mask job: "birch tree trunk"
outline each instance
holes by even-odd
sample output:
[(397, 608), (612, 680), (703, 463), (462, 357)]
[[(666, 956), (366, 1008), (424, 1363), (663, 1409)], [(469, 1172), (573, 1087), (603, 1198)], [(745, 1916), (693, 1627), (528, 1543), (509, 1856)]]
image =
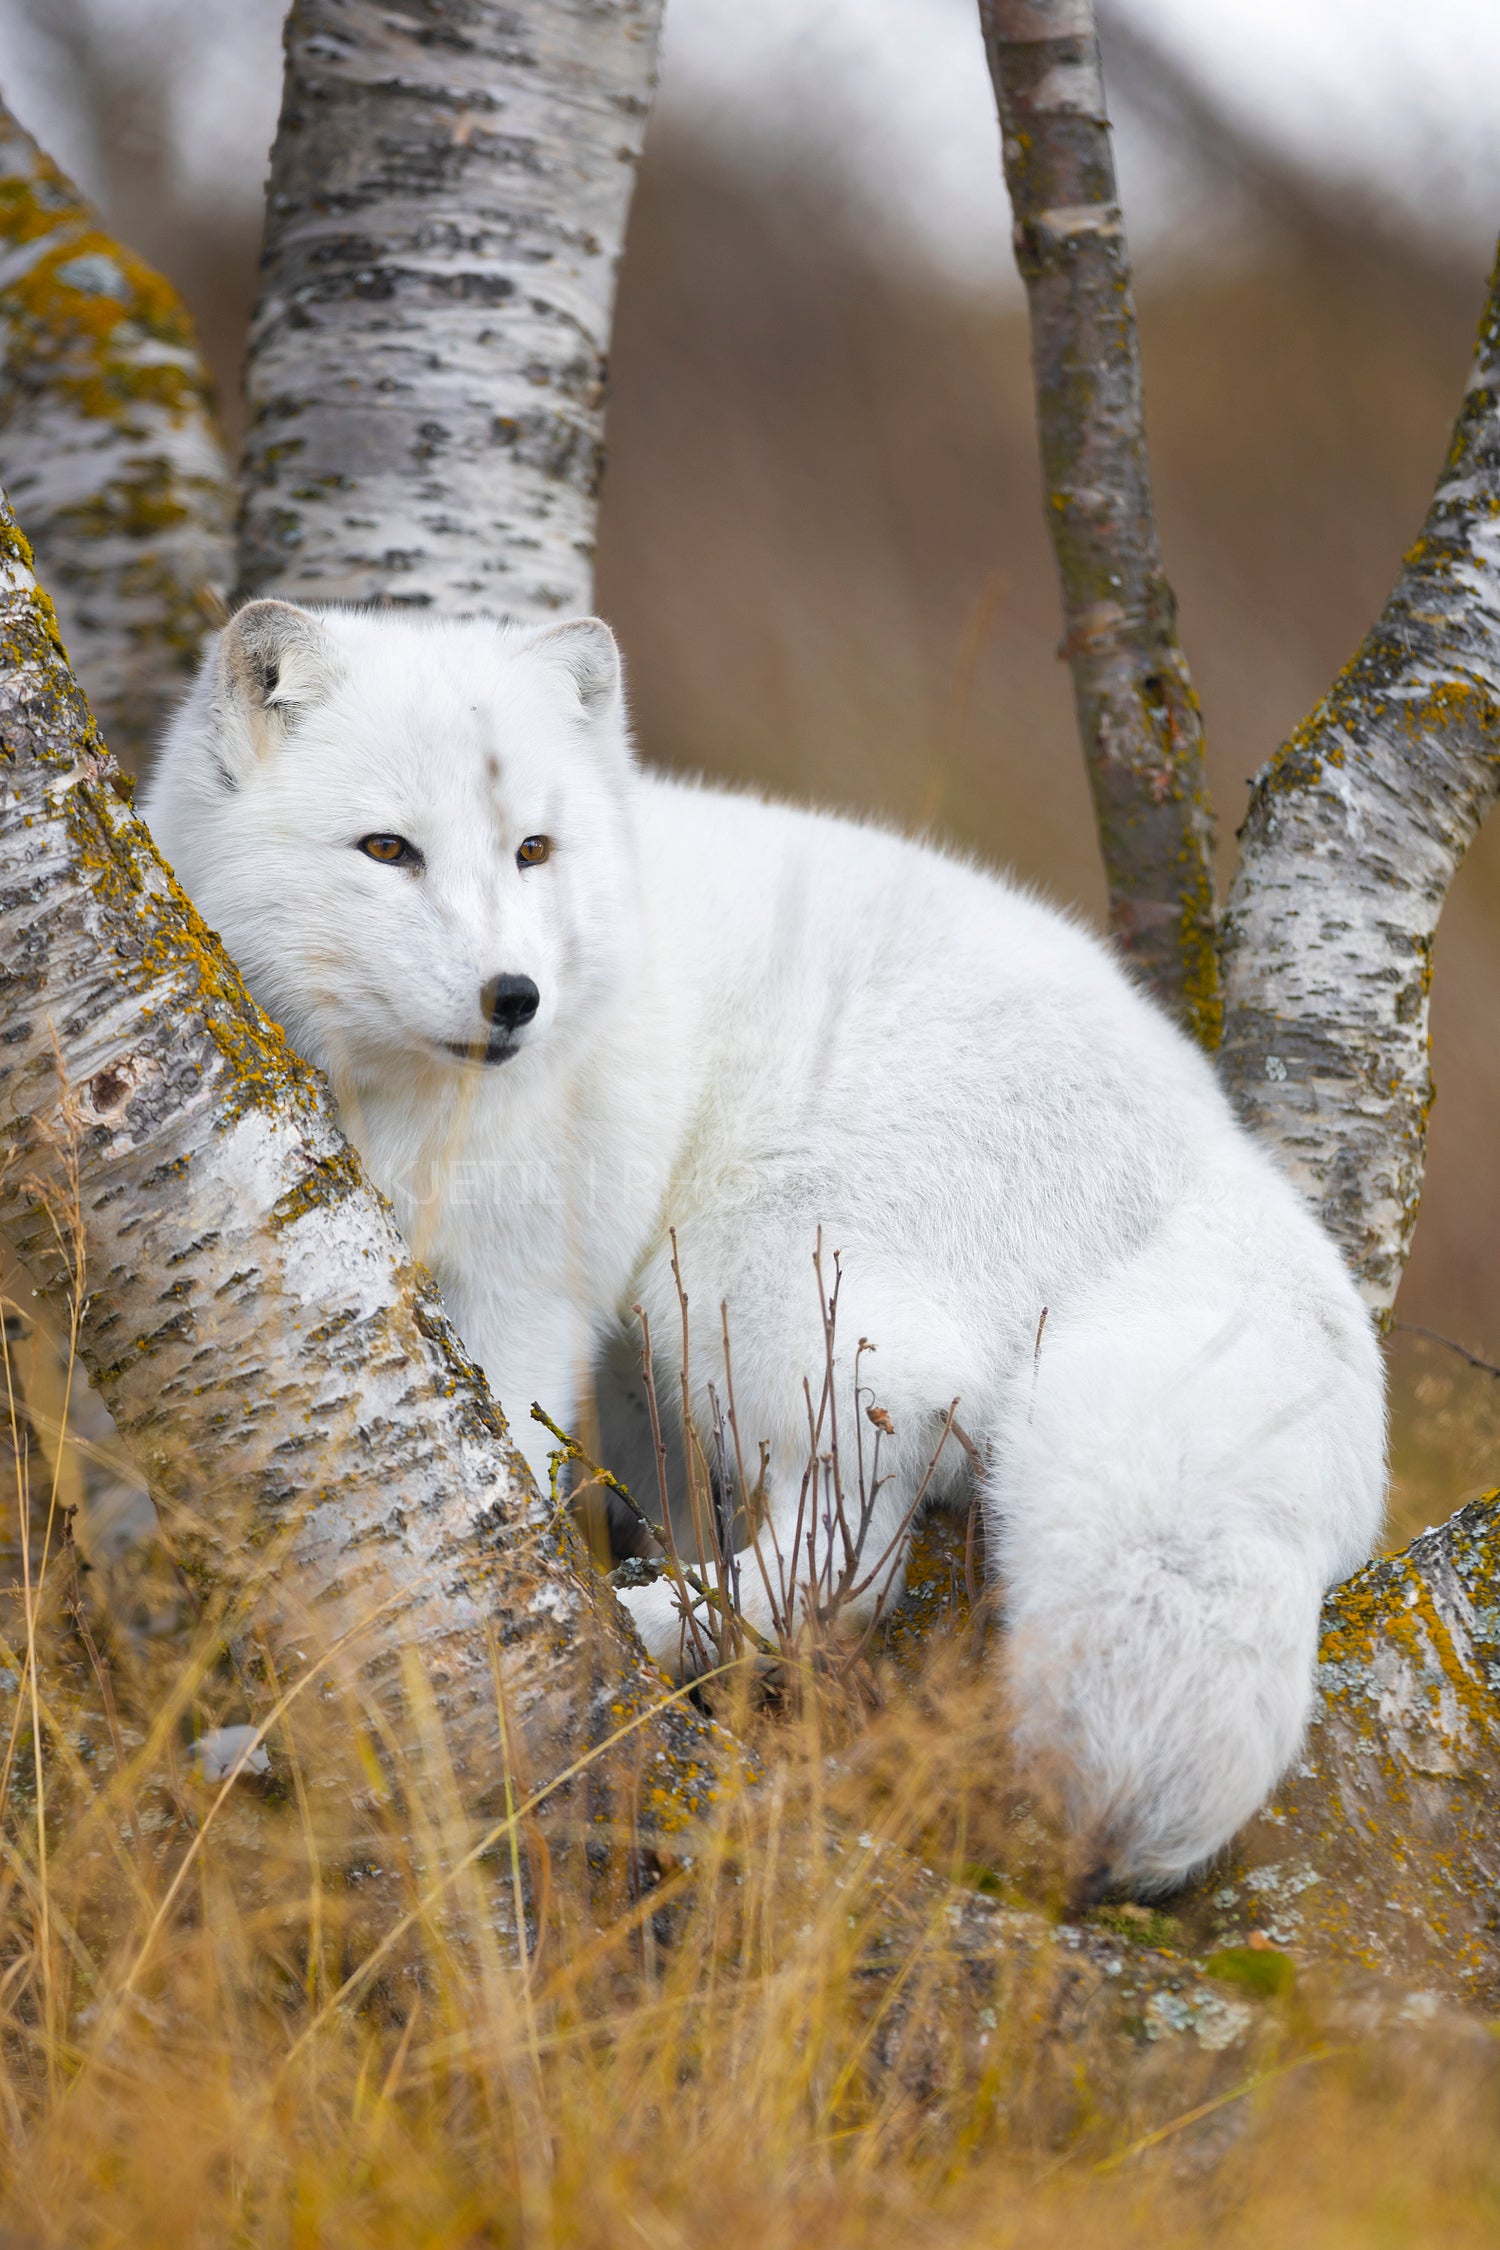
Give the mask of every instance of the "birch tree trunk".
[(249, 341), (240, 590), (306, 601), (395, 602), (532, 619), (589, 607), (607, 350), (615, 274), (653, 84), (661, 0), (416, 0), (398, 13), (374, 0), (295, 0), (287, 20), (285, 96), (272, 164), (261, 298)]
[[(230, 1630), (255, 1631), (283, 1679), (315, 1667), (363, 1706), (387, 1712), (399, 1747), (405, 1667), (416, 1664), (435, 1699), (469, 1808), (479, 1817), (503, 1801), (508, 1771), (501, 1706), (534, 1780), (558, 1773), (576, 1752), (659, 1700), (663, 1690), (606, 1586), (580, 1572), (568, 1522), (537, 1496), (482, 1381), (336, 1125), (324, 1084), (260, 1012), (156, 854), (72, 678), (25, 541), (0, 503), (0, 1223), (37, 1288), (61, 1315), (78, 1289), (80, 1356), (152, 1488), (189, 1573), (241, 1610)], [(646, 1741), (663, 1785), (640, 1813), (646, 1829), (680, 1823), (711, 1784), (714, 1740), (697, 1715), (674, 1706), (651, 1721)]]
[(1224, 956), (1226, 1005), (1222, 1068), (1242, 1113), (1279, 1155), (1341, 1245), (1372, 1308), (1388, 1318), (1410, 1245), (1422, 1187), (1427, 1118), (1432, 1100), (1428, 1004), (1434, 933), (1450, 883), (1500, 784), (1500, 253), (1496, 257), (1467, 388), (1428, 517), (1378, 621), (1321, 703), (1256, 778), (1226, 917)]
[(104, 726), (127, 762), (138, 763), (194, 665), (215, 594), (221, 601), (233, 577), (231, 488), (191, 322), (171, 285), (113, 240), (65, 176), (0, 104), (0, 478), (16, 498), (57, 601), (60, 622)]
[(1091, 0), (980, 0), (980, 16), (999, 112), (1016, 259), (1027, 290), (1047, 514), (1062, 594), (1064, 641), (1108, 884), (1110, 927), (1123, 950), (1182, 1022), (1211, 1047), (1220, 1028), (1212, 822), (1207, 795), (1199, 708), (1175, 627), (1175, 602), (1160, 555), (1151, 490), (1129, 258), (1117, 187)]
[(1394, 1557), (1378, 1559), (1330, 1595), (1324, 1605), (1316, 1714), (1304, 1753), (1220, 1864), (1179, 1905), (1188, 1951), (1241, 1943), (1256, 1928), (1306, 1960), (1358, 1975), (1374, 1972), (1400, 1986), (1443, 1994), (1492, 2016), (1500, 2005), (1500, 1928), (1495, 1909), (1496, 1872), (1500, 1867), (1500, 1494), (1491, 1493)]

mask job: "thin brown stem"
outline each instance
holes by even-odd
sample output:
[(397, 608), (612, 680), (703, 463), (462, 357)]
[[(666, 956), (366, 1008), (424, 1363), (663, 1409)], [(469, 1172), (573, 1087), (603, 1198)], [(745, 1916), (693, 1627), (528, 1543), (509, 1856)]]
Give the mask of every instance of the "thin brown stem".
[(1454, 1339), (1427, 1327), (1409, 1322), (1397, 1321), (1392, 1324), (1392, 1331), (1411, 1335), (1441, 1346), (1464, 1360), (1469, 1366), (1491, 1377), (1500, 1379), (1500, 1366), (1476, 1354)]
[[(577, 1440), (569, 1435), (535, 1402), (531, 1408), (532, 1417), (556, 1438), (570, 1460), (576, 1461), (594, 1479), (618, 1496), (637, 1521), (669, 1554), (674, 1554), (667, 1522), (653, 1521), (618, 1477), (590, 1459)], [(680, 1593), (684, 1603), (689, 1590), (716, 1610), (728, 1609), (724, 1597), (678, 1558), (674, 1574), (681, 1580)], [(747, 1639), (764, 1655), (779, 1659), (781, 1651), (756, 1631), (743, 1617), (736, 1615), (734, 1620)]]

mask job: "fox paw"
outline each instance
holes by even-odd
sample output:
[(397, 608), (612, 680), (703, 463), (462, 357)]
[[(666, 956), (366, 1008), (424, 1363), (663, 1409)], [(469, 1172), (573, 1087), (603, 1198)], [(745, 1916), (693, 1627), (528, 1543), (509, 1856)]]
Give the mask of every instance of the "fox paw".
[(617, 1597), (627, 1610), (651, 1658), (676, 1679), (692, 1668), (684, 1659), (684, 1642), (690, 1659), (692, 1638), (680, 1609), (676, 1590), (669, 1578), (662, 1577), (647, 1585), (617, 1587)]

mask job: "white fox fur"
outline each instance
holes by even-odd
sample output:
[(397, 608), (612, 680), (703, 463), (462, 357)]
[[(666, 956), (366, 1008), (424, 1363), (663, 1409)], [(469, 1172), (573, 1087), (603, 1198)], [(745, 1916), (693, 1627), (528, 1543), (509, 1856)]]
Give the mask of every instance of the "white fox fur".
[[(875, 827), (640, 771), (631, 758), (613, 638), (594, 620), (534, 631), (259, 603), (225, 629), (168, 733), (143, 807), (157, 840), (267, 1009), (330, 1075), (345, 1124), (442, 1291), (543, 1481), (551, 1442), (527, 1417), (534, 1397), (571, 1428), (583, 1380), (618, 1362), (635, 1303), (651, 1315), (665, 1403), (678, 1398), (679, 1318), (668, 1233), (675, 1228), (690, 1305), (694, 1421), (724, 1392), (720, 1304), (726, 1305), (744, 1455), (769, 1446), (766, 1509), (784, 1555), (791, 1544), (825, 1353), (813, 1244), (842, 1262), (834, 1403), (846, 1453), (872, 1394), (892, 1420), (864, 1560), (897, 1550), (855, 1607), (864, 1612), (900, 1585), (900, 1531), (954, 1401), (983, 1470), (987, 1554), (1003, 1583), (1006, 1699), (1025, 1752), (1058, 1770), (1103, 1882), (1166, 1889), (1212, 1854), (1256, 1808), (1297, 1750), (1309, 1709), (1320, 1594), (1367, 1555), (1382, 1515), (1383, 1379), (1372, 1326), (1335, 1251), (1291, 1188), (1236, 1121), (1208, 1063), (1077, 924), (989, 873)], [(505, 1059), (486, 1060), (481, 992), (496, 975), (533, 979), (540, 1000)], [(649, 1647), (675, 1660), (681, 1626), (666, 1582), (626, 1595)], [(383, 866), (356, 847), (370, 834), (405, 837), (422, 861)], [(773, 1622), (761, 1571), (746, 1554), (739, 1580), (751, 1623)], [(950, 1442), (935, 1481), (950, 1490), (973, 1472)], [(551, 839), (544, 863), (518, 865), (521, 843)], [(854, 1398), (855, 1344), (876, 1344)]]

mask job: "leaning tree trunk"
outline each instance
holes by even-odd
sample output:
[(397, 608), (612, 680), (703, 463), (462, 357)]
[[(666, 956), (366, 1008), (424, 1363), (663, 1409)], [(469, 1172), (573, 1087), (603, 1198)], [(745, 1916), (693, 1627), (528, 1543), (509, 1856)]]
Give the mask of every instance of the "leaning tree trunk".
[(191, 321), (171, 285), (113, 239), (63, 174), (0, 104), (0, 475), (28, 528), (89, 696), (116, 750), (137, 764), (193, 667), (216, 600), (221, 604), (233, 576), (231, 487)]
[(1388, 1318), (1408, 1252), (1419, 1204), (1430, 1103), (1429, 998), (1434, 934), (1448, 887), (1500, 784), (1500, 258), (1497, 254), (1469, 381), (1429, 516), (1380, 618), (1321, 703), (1257, 777), (1226, 917), (1223, 1070), (1242, 1112), (1279, 1154), (1341, 1245), (1372, 1308)]
[(1091, 0), (980, 0), (980, 14), (1000, 118), (1016, 258), (1028, 295), (1047, 516), (1060, 580), (1068, 661), (1108, 884), (1110, 927), (1123, 950), (1182, 1021), (1209, 1047), (1217, 1040), (1220, 1014), (1210, 816), (1199, 709), (1175, 628), (1175, 602), (1160, 555), (1150, 483), (1129, 258), (1116, 181)]
[(284, 102), (271, 168), (262, 291), (249, 345), (240, 588), (310, 601), (386, 601), (531, 619), (589, 607), (607, 346), (616, 267), (654, 78), (660, 0), (416, 0), (398, 13), (371, 0), (295, 0), (287, 22)]
[[(354, 1700), (388, 1715), (399, 1747), (405, 1666), (416, 1662), (431, 1687), (471, 1812), (481, 1816), (503, 1801), (509, 1771), (497, 1692), (535, 1780), (559, 1773), (575, 1753), (661, 1699), (662, 1688), (607, 1587), (583, 1573), (567, 1524), (536, 1493), (484, 1385), (335, 1122), (323, 1081), (289, 1050), (159, 860), (72, 678), (25, 542), (0, 499), (0, 1146), (0, 1224), (41, 1294), (62, 1317), (79, 1291), (78, 1352), (159, 1501), (183, 1561), (231, 1609), (231, 1629), (269, 1647), (274, 1675), (341, 1680)], [(644, 1827), (680, 1822), (710, 1782), (710, 1729), (675, 1705), (649, 1722), (660, 1788), (640, 1811)]]

